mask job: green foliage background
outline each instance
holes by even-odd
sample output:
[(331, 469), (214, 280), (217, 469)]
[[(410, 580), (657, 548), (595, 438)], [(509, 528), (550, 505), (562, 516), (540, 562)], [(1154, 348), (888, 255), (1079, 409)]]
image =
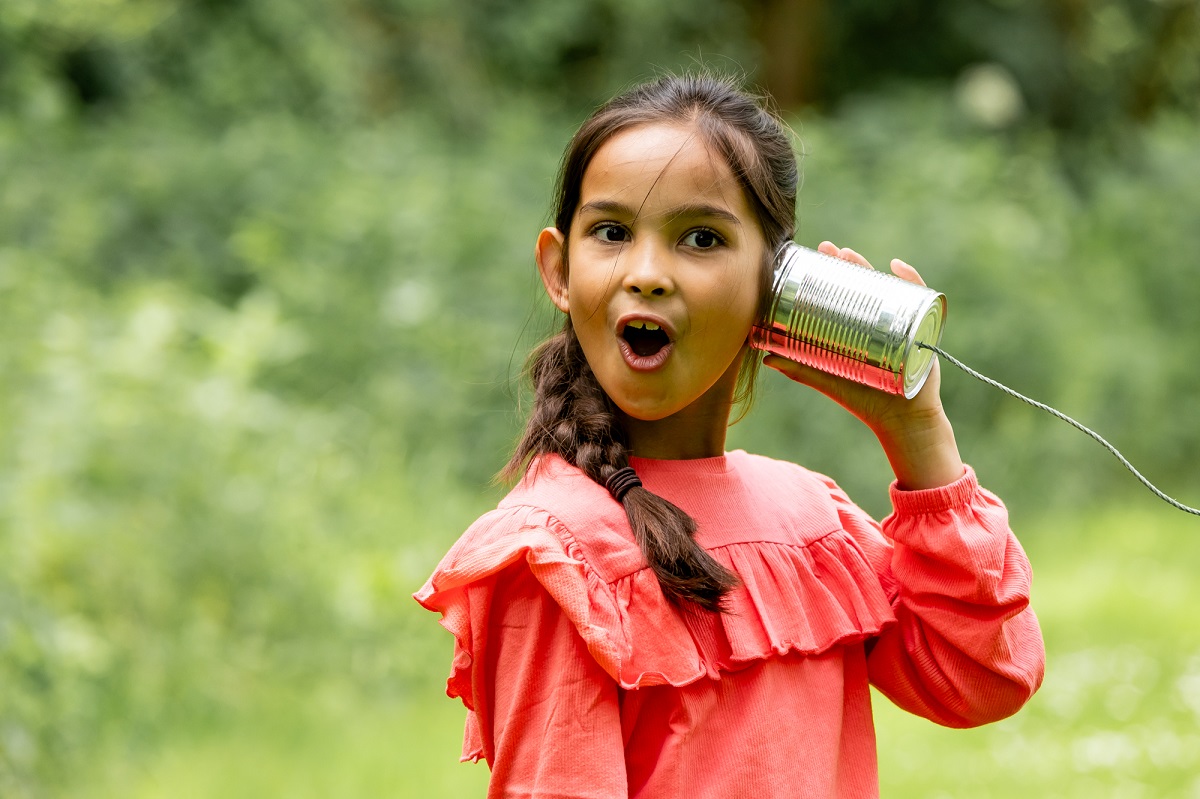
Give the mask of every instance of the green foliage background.
[[(501, 493), (489, 483), (522, 421), (521, 359), (555, 321), (531, 269), (532, 239), (546, 220), (556, 160), (574, 127), (599, 98), (662, 69), (702, 64), (749, 74), (770, 54), (754, 33), (769, 4), (726, 0), (541, 2), (73, 0), (7, 0), (0, 8), (0, 614), (0, 796), (478, 796), (485, 769), (454, 764), (461, 711), (439, 695), (450, 638), (409, 598), (457, 534)], [(1199, 503), (1200, 289), (1200, 152), (1195, 103), (1195, 4), (1102, 2), (1081, 22), (1054, 2), (899, 3), (889, 18), (873, 4), (851, 3), (826, 14), (825, 79), (810, 104), (786, 109), (803, 157), (800, 242), (834, 239), (881, 263), (901, 255), (951, 298), (945, 347), (977, 367), (1099, 429), (1169, 493)], [(964, 454), (1007, 503), (1034, 560), (1051, 661), (1046, 687), (1022, 715), (981, 731), (948, 733), (879, 708), (884, 795), (1199, 796), (1200, 639), (1187, 611), (1200, 597), (1188, 567), (1200, 554), (1197, 524), (1159, 504), (1089, 440), (1050, 418), (946, 369), (943, 390)], [(872, 512), (886, 513), (887, 466), (869, 434), (828, 402), (769, 374), (730, 443), (830, 472)], [(971, 80), (981, 62), (1001, 83)], [(986, 113), (1016, 90), (1006, 116)]]

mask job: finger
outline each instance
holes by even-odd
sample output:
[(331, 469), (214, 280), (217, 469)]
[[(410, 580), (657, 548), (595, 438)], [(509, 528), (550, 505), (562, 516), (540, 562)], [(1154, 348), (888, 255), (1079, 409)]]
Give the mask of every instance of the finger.
[(856, 264), (869, 268), (873, 268), (864, 256), (849, 248), (841, 248), (838, 253), (838, 257)]
[(794, 381), (812, 387), (832, 397), (836, 394), (839, 379), (825, 372), (783, 357), (768, 353), (763, 360), (763, 364), (772, 369), (779, 372)]
[(858, 418), (865, 421), (876, 413), (870, 410), (871, 402), (878, 402), (879, 392), (865, 386), (811, 367), (771, 354), (764, 357), (763, 364), (796, 382), (820, 392), (840, 405)]
[(896, 258), (890, 262), (891, 270), (896, 276), (908, 281), (923, 286), (927, 286), (915, 268), (900, 259)]
[(824, 254), (836, 257), (838, 256), (838, 247), (828, 240), (822, 242), (818, 247), (818, 251)]
[(802, 378), (807, 376), (814, 371), (812, 368), (775, 354), (768, 354), (764, 356), (762, 364), (792, 379), (800, 382), (804, 382)]

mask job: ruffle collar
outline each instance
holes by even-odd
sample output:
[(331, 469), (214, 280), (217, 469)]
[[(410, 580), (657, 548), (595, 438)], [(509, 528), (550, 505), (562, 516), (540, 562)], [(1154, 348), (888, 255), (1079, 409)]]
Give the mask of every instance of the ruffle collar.
[(891, 602), (853, 536), (840, 529), (803, 545), (762, 542), (732, 544), (710, 550), (715, 558), (740, 576), (742, 583), (726, 597), (727, 612), (721, 614), (680, 608), (666, 600), (652, 571), (644, 566), (608, 582), (588, 563), (572, 532), (545, 509), (509, 504), (481, 517), (460, 539), (415, 598), (427, 609), (443, 613), (442, 624), (456, 637), (455, 657), (447, 691), (474, 709), (471, 674), (475, 659), (473, 642), (485, 631), (491, 580), (509, 565), (523, 562), (556, 601), (586, 643), (590, 654), (624, 690), (661, 685), (683, 686), (704, 678), (717, 679), (761, 659), (792, 653), (813, 656), (837, 646), (873, 637), (894, 621)]

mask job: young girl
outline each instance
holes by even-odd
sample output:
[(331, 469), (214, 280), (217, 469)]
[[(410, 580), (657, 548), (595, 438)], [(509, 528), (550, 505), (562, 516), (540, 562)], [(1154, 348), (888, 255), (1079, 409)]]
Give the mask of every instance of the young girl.
[[(1040, 685), (1045, 660), (1039, 626), (1028, 604), (1031, 570), (1000, 503), (962, 462), (939, 398), (936, 368), (917, 397), (907, 401), (768, 355), (765, 364), (832, 397), (874, 431), (897, 477), (890, 490), (894, 512), (878, 526), (828, 478), (795, 465), (724, 448), (731, 407), (755, 365), (746, 340), (770, 286), (773, 255), (793, 236), (798, 165), (781, 122), (725, 80), (670, 76), (617, 97), (581, 126), (563, 157), (554, 226), (539, 233), (534, 254), (546, 291), (564, 317), (563, 331), (540, 346), (530, 360), (537, 404), (505, 473), (521, 481), (497, 508), (470, 526), (415, 597), (456, 636), (448, 693), (468, 708), (462, 758), (488, 761), (491, 797), (867, 797), (879, 794), (869, 684), (900, 706), (943, 725), (965, 727), (1001, 719), (1017, 711)], [(860, 255), (825, 242), (820, 250), (866, 265)], [(920, 280), (913, 268), (897, 260), (891, 269), (902, 278)]]

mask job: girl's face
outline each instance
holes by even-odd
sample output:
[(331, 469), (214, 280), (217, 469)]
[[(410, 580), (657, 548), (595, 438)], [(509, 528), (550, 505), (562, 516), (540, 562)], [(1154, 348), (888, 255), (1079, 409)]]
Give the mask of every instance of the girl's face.
[(759, 225), (736, 178), (723, 158), (709, 149), (694, 127), (653, 123), (620, 132), (601, 146), (586, 169), (568, 241), (555, 228), (543, 231), (537, 246), (538, 264), (551, 297), (561, 310), (568, 312), (585, 355), (603, 389), (627, 417), (652, 423), (685, 412), (726, 425), (744, 345), (756, 316), (766, 244)]

